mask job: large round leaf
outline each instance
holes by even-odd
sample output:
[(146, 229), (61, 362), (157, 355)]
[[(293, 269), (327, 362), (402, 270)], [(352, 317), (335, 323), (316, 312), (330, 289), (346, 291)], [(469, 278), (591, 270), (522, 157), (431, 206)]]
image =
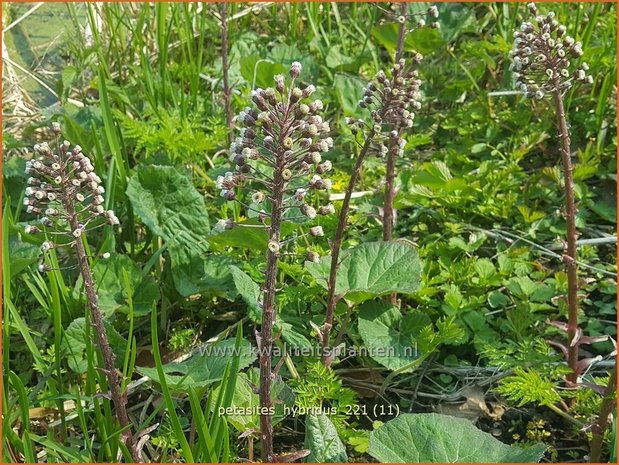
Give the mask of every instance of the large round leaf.
[(432, 414), (405, 414), (387, 423), (370, 434), (369, 454), (383, 463), (520, 463), (538, 463), (547, 448), (544, 444), (536, 444), (526, 449), (501, 443), (491, 435), (480, 430), (467, 420), (459, 418), (431, 413)]

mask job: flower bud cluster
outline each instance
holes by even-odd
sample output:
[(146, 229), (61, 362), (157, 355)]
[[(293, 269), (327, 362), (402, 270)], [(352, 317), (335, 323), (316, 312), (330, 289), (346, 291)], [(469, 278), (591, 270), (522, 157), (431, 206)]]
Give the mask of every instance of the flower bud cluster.
[[(299, 86), (298, 81), (302, 71), (301, 63), (295, 62), (290, 66), (288, 85), (285, 75), (275, 75), (273, 87), (253, 90), (250, 95), (253, 105), (242, 110), (235, 120), (241, 128), (240, 134), (230, 146), (230, 160), (237, 168), (217, 178), (216, 184), (221, 196), (228, 200), (241, 201), (238, 197), (243, 189), (250, 192), (251, 204), (244, 206), (254, 212), (260, 221), (266, 225), (276, 206), (286, 213), (285, 218), (313, 219), (318, 215), (325, 215), (334, 211), (332, 204), (316, 208), (308, 203), (311, 191), (330, 190), (332, 183), (326, 176), (333, 169), (331, 161), (324, 159), (324, 154), (333, 148), (333, 139), (329, 135), (331, 129), (328, 121), (324, 121), (320, 113), (323, 108), (322, 100), (311, 98), (316, 89), (313, 85)], [(227, 230), (235, 225), (228, 220), (221, 220), (218, 226)]]
[(550, 12), (546, 15), (541, 14), (534, 3), (529, 3), (528, 8), (534, 19), (521, 25), (520, 30), (514, 32), (514, 45), (509, 55), (512, 60), (510, 68), (515, 74), (516, 82), (516, 87), (524, 92), (526, 96), (541, 99), (548, 93), (556, 91), (562, 92), (570, 88), (575, 80), (593, 84), (593, 76), (586, 74), (590, 67), (584, 62), (577, 67), (572, 66), (571, 60), (580, 58), (583, 54), (582, 44), (566, 34), (566, 27), (556, 20), (554, 12)]
[[(102, 217), (109, 225), (119, 225), (119, 220), (113, 211), (105, 209), (103, 195), (105, 191), (91, 161), (83, 152), (79, 145), (72, 147), (69, 141), (64, 141), (57, 144), (57, 150), (53, 151), (47, 142), (34, 145), (34, 150), (37, 156), (26, 163), (26, 171), (30, 176), (27, 181), (24, 203), (27, 212), (39, 216), (40, 224), (45, 227), (55, 227), (60, 231), (67, 231), (73, 241), (79, 238), (85, 231), (91, 221)], [(28, 234), (35, 234), (42, 231), (38, 226), (27, 225), (23, 231)], [(44, 242), (41, 250), (45, 252), (54, 247), (52, 242)], [(54, 132), (59, 133), (59, 128), (56, 123), (53, 127)]]
[[(374, 79), (364, 90), (364, 96), (359, 102), (360, 107), (370, 109), (372, 121), (369, 127), (373, 130), (377, 144), (373, 149), (377, 156), (384, 157), (391, 151), (401, 156), (406, 141), (401, 137), (402, 128), (413, 126), (416, 111), (421, 108), (421, 96), (420, 89), (421, 83), (417, 69), (407, 69), (405, 60), (401, 59), (392, 67), (389, 76), (381, 70)], [(350, 118), (346, 120), (354, 133), (369, 126), (364, 121)], [(414, 65), (420, 64), (424, 56), (415, 52), (412, 59)]]
[(284, 75), (275, 75), (275, 87), (265, 89), (257, 89), (250, 94), (254, 107), (246, 107), (236, 118), (241, 127), (240, 136), (230, 145), (230, 161), (236, 165), (236, 170), (217, 178), (216, 185), (222, 197), (232, 201), (236, 199), (235, 188), (244, 183), (257, 184), (261, 187), (252, 194), (252, 202), (259, 205), (265, 202), (273, 202), (272, 195), (274, 183), (283, 182), (285, 190), (291, 193), (287, 207), (297, 207), (301, 212), (312, 211), (305, 203), (305, 198), (310, 189), (323, 190), (331, 188), (331, 180), (322, 176), (332, 170), (332, 162), (323, 159), (323, 154), (333, 148), (333, 139), (328, 136), (330, 125), (319, 114), (323, 107), (322, 100), (307, 101), (316, 90), (312, 84), (302, 89), (294, 85), (303, 68), (300, 63), (294, 61), (289, 72), (292, 82), (286, 88)]
[[(420, 28), (427, 25), (432, 28), (440, 29), (440, 25), (437, 21), (431, 21), (439, 17), (439, 12), (437, 6), (432, 6), (425, 10), (412, 14), (407, 15), (410, 16), (414, 16), (420, 18), (416, 20), (415, 27)], [(401, 15), (397, 15), (396, 20), (399, 24), (405, 24), (407, 20), (407, 16), (399, 14)], [(429, 24), (420, 16), (429, 16)], [(394, 3), (392, 7), (394, 9), (398, 8), (398, 4)]]
[[(400, 59), (392, 68), (389, 78), (381, 69), (375, 78), (375, 82), (371, 82), (364, 90), (364, 96), (359, 102), (359, 106), (363, 108), (370, 108), (373, 121), (375, 125), (381, 125), (387, 123), (412, 127), (415, 116), (415, 111), (421, 109), (420, 96), (420, 88), (421, 82), (418, 78), (418, 70), (406, 70), (404, 59)], [(418, 64), (422, 61), (423, 57), (420, 53), (414, 53), (413, 64)]]

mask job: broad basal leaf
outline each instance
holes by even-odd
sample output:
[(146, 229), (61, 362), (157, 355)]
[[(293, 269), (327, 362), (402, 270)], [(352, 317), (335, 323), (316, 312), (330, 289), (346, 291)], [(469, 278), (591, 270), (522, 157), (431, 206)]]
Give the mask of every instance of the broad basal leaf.
[[(417, 252), (412, 244), (403, 241), (393, 242), (381, 242), (364, 243), (350, 250), (345, 251), (337, 273), (336, 294), (345, 296), (347, 300), (358, 303), (373, 297), (394, 292), (405, 294), (413, 293), (418, 289), (420, 273), (420, 264)], [(306, 268), (323, 287), (327, 288), (327, 283), (331, 259), (327, 256), (322, 258), (318, 264), (306, 262)]]
[(187, 176), (170, 166), (147, 165), (139, 167), (135, 175), (130, 179), (127, 189), (127, 193), (135, 213), (151, 230), (155, 234), (161, 237), (171, 245), (181, 247), (186, 250), (187, 255), (194, 256), (206, 251), (207, 245), (206, 237), (209, 231), (209, 220), (203, 197), (195, 188)]
[(368, 350), (369, 355), (377, 362), (392, 370), (396, 370), (408, 365), (419, 357), (418, 348), (414, 340), (419, 334), (421, 329), (431, 323), (430, 317), (420, 312), (414, 311), (403, 317), (399, 309), (386, 302), (373, 302), (367, 302), (361, 307), (359, 315), (359, 332)]
[(306, 426), (304, 447), (312, 452), (306, 459), (307, 463), (347, 463), (348, 459), (345, 447), (339, 437), (335, 427), (327, 415), (323, 414), (308, 414), (306, 417)]
[[(85, 324), (85, 318), (81, 317), (72, 321), (65, 331), (65, 337), (63, 341), (64, 348), (67, 354), (67, 362), (70, 369), (77, 373), (86, 373), (88, 366), (86, 350), (87, 351)], [(110, 345), (116, 357), (114, 365), (118, 368), (122, 368), (126, 349), (126, 341), (116, 330), (111, 324), (104, 322)], [(91, 326), (90, 331), (91, 345), (96, 345), (96, 340), (95, 328)]]
[(253, 281), (252, 278), (236, 266), (231, 266), (229, 267), (236, 289), (236, 290), (248, 307), (248, 314), (251, 320), (257, 323), (261, 321), (262, 310), (259, 305), (260, 293), (261, 295), (260, 286)]
[[(38, 246), (23, 242), (14, 234), (9, 234), (8, 240), (9, 246), (10, 275), (13, 277), (20, 273), (29, 266), (37, 262), (41, 256), (40, 248)], [(8, 235), (8, 231), (4, 233)]]
[[(257, 389), (259, 385), (259, 370), (254, 368), (245, 373), (239, 373), (237, 379), (236, 386), (231, 405), (231, 413), (226, 415), (227, 421), (231, 424), (241, 433), (251, 429), (260, 430), (260, 417), (259, 412), (260, 404)], [(294, 405), (294, 393), (291, 388), (287, 386), (280, 376), (276, 376), (272, 384), (271, 397), (275, 412), (272, 417), (274, 425), (285, 419), (288, 410)], [(214, 401), (217, 397), (220, 388), (218, 387), (210, 398)]]
[[(164, 364), (163, 368), (167, 384), (172, 390), (186, 392), (190, 387), (199, 388), (207, 386), (221, 379), (227, 365), (235, 355), (235, 342), (232, 338), (205, 347), (201, 352), (182, 362)], [(240, 354), (239, 369), (245, 368), (255, 361), (256, 355), (250, 343), (244, 340), (241, 346)], [(146, 367), (137, 367), (138, 372), (159, 383), (159, 376), (156, 368)]]
[(431, 413), (429, 414), (404, 414), (388, 422), (370, 434), (369, 454), (382, 463), (494, 463), (499, 462), (524, 463), (539, 462), (547, 448), (544, 444), (536, 444), (526, 449), (501, 443), (491, 435), (480, 430), (467, 420), (449, 416)]
[(169, 248), (172, 261), (172, 273), (175, 286), (180, 295), (185, 297), (196, 294), (205, 293), (214, 296), (219, 296), (233, 301), (236, 295), (235, 287), (230, 268), (234, 261), (226, 255), (203, 255), (188, 256), (176, 246)]
[[(126, 255), (118, 254), (112, 254), (108, 260), (99, 260), (93, 268), (93, 276), (97, 285), (100, 309), (104, 314), (108, 315), (116, 311), (128, 311), (129, 295), (131, 291), (134, 316), (142, 316), (150, 312), (153, 303), (159, 300), (160, 294), (156, 282), (149, 276), (143, 276), (141, 268)], [(130, 289), (126, 289), (123, 270), (128, 274)], [(76, 291), (83, 289), (83, 282), (80, 276), (76, 286)]]
[(334, 79), (335, 94), (340, 105), (345, 114), (350, 115), (362, 115), (357, 102), (363, 97), (364, 82), (357, 77), (345, 74), (337, 74)]

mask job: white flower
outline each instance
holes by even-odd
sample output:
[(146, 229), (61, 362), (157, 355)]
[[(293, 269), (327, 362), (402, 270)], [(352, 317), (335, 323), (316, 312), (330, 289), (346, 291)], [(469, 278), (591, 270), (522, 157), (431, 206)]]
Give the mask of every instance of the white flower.
[(290, 76), (293, 78), (297, 78), (300, 74), (302, 69), (302, 65), (300, 62), (296, 61), (292, 63), (290, 70)]
[(49, 241), (46, 241), (42, 243), (41, 247), (41, 251), (45, 253), (46, 252), (54, 248), (54, 244), (53, 243)]
[(278, 253), (280, 249), (280, 246), (278, 242), (276, 241), (269, 241), (268, 246), (269, 251), (270, 251), (273, 253)]
[(309, 230), (310, 235), (316, 237), (320, 236), (324, 236), (324, 232), (322, 226), (313, 226), (315, 227), (311, 227)]
[(306, 205), (303, 205), (301, 209), (302, 213), (310, 219), (314, 219), (317, 215), (315, 208), (309, 205), (305, 204)]
[(307, 193), (307, 190), (303, 188), (300, 188), (296, 190), (295, 195), (295, 199), (299, 201), (302, 201), (305, 197)]
[(256, 193), (252, 194), (252, 202), (255, 203), (260, 203), (264, 201), (265, 200), (265, 196), (264, 193), (260, 192), (254, 192)]

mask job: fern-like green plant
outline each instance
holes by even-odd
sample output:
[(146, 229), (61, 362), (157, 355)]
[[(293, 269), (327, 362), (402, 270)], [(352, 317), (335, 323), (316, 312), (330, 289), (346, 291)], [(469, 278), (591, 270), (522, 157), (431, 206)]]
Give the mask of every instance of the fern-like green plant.
[(130, 117), (123, 113), (117, 112), (117, 116), (123, 128), (123, 133), (126, 138), (134, 142), (136, 146), (135, 153), (143, 153), (148, 157), (161, 153), (166, 155), (171, 159), (185, 162), (190, 161), (203, 160), (205, 155), (209, 152), (214, 151), (225, 137), (226, 128), (216, 119), (209, 119), (206, 123), (207, 131), (203, 122), (197, 118), (182, 118), (177, 111), (170, 111), (161, 108), (156, 115), (148, 115), (138, 120)]
[(300, 407), (304, 408), (319, 407), (335, 407), (337, 411), (345, 414), (348, 406), (357, 405), (357, 396), (354, 390), (344, 387), (341, 380), (333, 370), (319, 362), (315, 362), (307, 365), (306, 372), (302, 378), (293, 381), (292, 388), (296, 396), (296, 404)]
[(496, 391), (519, 406), (522, 406), (530, 403), (547, 406), (553, 405), (561, 400), (561, 397), (555, 388), (555, 383), (535, 370), (530, 369), (514, 368), (514, 375), (502, 379)]

